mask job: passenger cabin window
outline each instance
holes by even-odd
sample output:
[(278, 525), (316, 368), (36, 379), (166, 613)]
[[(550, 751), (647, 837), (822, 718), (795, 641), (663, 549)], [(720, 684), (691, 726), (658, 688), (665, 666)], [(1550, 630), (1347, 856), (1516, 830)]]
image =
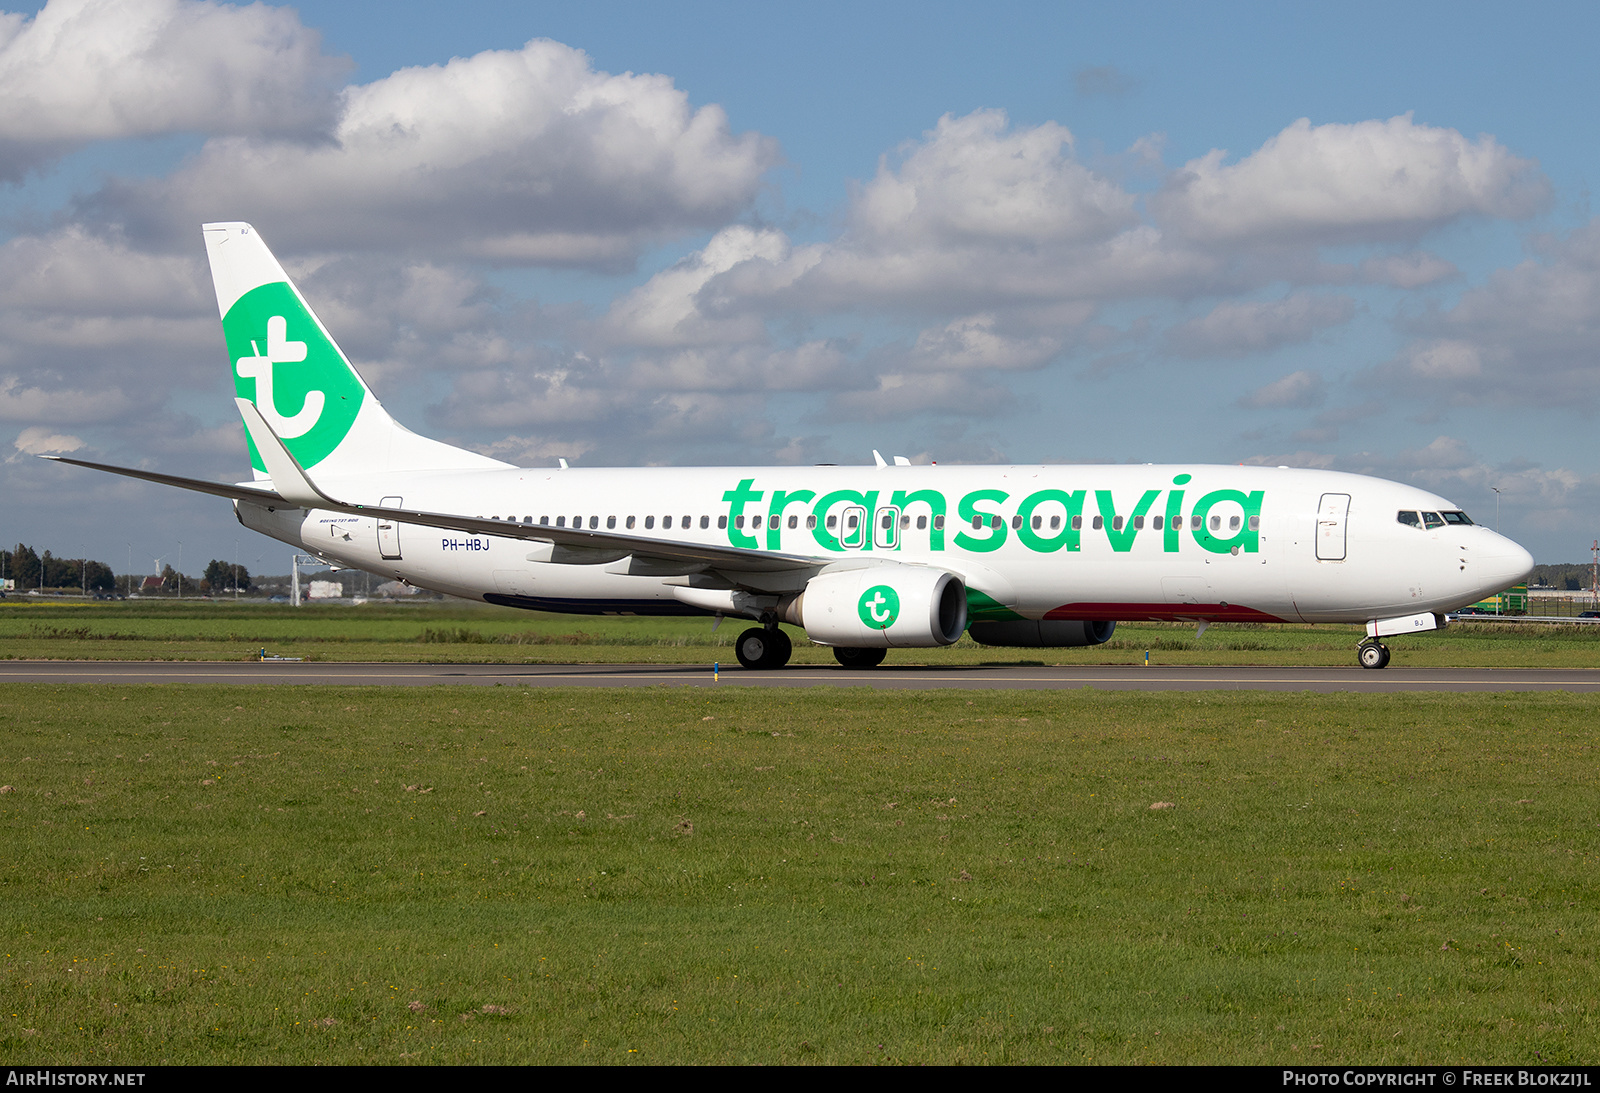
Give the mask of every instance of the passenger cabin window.
[(546, 515), (542, 515), (539, 520), (540, 526), (549, 526), (549, 517)]
[(990, 526), (994, 529), (998, 529), (1002, 527), (1004, 522), (1001, 516), (997, 515), (993, 515), (990, 520)]
[(727, 528), (728, 520), (727, 515), (719, 515), (717, 522), (718, 530), (724, 530)]
[(1050, 519), (1050, 529), (1055, 530), (1059, 529), (1061, 525), (1061, 516), (1052, 516)]
[(625, 528), (631, 530), (635, 528), (636, 520), (636, 516), (630, 515), (625, 518)]
[(686, 515), (681, 518), (680, 527), (688, 531), (692, 526), (692, 517)]
[(795, 515), (791, 515), (788, 519), (788, 526), (791, 530), (798, 529), (799, 517)]
[(1102, 516), (1096, 515), (1092, 521), (1093, 530), (1099, 530), (1103, 529), (1104, 523)]
[(1113, 517), (1113, 530), (1118, 531), (1122, 531), (1124, 524), (1124, 517), (1118, 515)]
[(524, 517), (522, 522), (525, 524), (533, 524), (533, 518), (531, 515)]
[(1152, 526), (1154, 530), (1163, 530), (1164, 517), (1160, 515), (1152, 517)]
[(934, 517), (934, 528), (938, 530), (943, 530), (945, 526), (945, 516), (941, 514)]
[(927, 527), (927, 518), (924, 514), (917, 517), (916, 525), (918, 530), (925, 530)]
[(710, 525), (710, 520), (709, 516), (703, 515), (700, 518), (700, 528), (703, 530), (708, 529)]
[(1438, 513), (1424, 511), (1422, 514), (1426, 530), (1444, 526), (1444, 521)]
[(607, 518), (606, 526), (608, 530), (616, 528), (616, 517), (610, 514)]
[(1083, 524), (1083, 519), (1081, 515), (1076, 515), (1071, 518), (1071, 524), (1072, 530), (1081, 531)]
[(566, 527), (566, 520), (565, 516), (558, 516), (556, 520), (556, 527)]
[(670, 530), (673, 525), (673, 520), (672, 516), (668, 515), (662, 518), (662, 528), (665, 530)]
[(826, 519), (826, 527), (831, 530), (836, 528), (838, 519), (837, 515), (829, 515)]
[(652, 515), (647, 515), (644, 520), (644, 525), (645, 529), (653, 529), (655, 521), (655, 517)]
[(1253, 515), (1249, 517), (1248, 527), (1252, 531), (1259, 531), (1260, 527), (1260, 517), (1257, 515)]
[(599, 523), (599, 516), (589, 516), (589, 525), (590, 529), (598, 529)]
[(1236, 531), (1241, 527), (1241, 518), (1238, 516), (1231, 516), (1229, 519), (1229, 530)]
[(815, 529), (817, 526), (817, 517), (813, 514), (806, 517), (806, 525), (807, 529)]
[(768, 525), (769, 529), (778, 529), (781, 521), (781, 516), (775, 513), (770, 515)]

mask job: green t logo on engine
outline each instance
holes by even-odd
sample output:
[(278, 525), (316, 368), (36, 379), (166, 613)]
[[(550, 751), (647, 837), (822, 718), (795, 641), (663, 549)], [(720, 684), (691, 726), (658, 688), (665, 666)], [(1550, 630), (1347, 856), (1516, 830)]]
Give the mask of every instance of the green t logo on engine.
[(877, 585), (863, 593), (858, 605), (859, 616), (864, 624), (874, 629), (885, 630), (891, 626), (897, 618), (900, 607), (899, 597), (891, 587), (886, 585)]

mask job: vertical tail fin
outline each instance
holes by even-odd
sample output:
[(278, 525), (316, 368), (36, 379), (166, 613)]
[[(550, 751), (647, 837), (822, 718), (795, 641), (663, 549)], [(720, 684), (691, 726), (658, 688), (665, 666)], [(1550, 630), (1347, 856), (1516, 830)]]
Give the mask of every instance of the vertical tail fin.
[[(202, 225), (238, 398), (252, 402), (302, 467), (318, 467), (324, 474), (343, 475), (388, 470), (418, 470), (505, 467), (505, 463), (411, 433), (388, 415), (250, 224), (234, 222)], [(251, 461), (257, 478), (267, 477), (261, 454), (250, 440)]]

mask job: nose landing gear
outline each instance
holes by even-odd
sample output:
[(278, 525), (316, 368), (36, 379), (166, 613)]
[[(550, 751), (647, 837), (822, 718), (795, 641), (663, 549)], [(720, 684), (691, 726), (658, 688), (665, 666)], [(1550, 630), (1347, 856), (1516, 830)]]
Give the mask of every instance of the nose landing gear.
[(1390, 652), (1386, 646), (1375, 640), (1370, 638), (1360, 643), (1358, 647), (1358, 661), (1363, 668), (1376, 670), (1385, 668), (1390, 663)]

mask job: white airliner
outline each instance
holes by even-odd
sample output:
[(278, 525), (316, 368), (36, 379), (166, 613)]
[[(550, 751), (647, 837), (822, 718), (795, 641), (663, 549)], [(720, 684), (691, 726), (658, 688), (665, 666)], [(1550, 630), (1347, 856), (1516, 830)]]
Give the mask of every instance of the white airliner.
[(64, 461), (232, 499), (240, 523), (338, 565), (359, 568), (440, 592), (512, 607), (579, 613), (729, 616), (758, 620), (735, 644), (745, 667), (781, 668), (792, 650), (779, 622), (793, 623), (847, 666), (877, 666), (889, 648), (949, 646), (967, 632), (983, 644), (1026, 647), (1095, 645), (1109, 639), (1118, 620), (1365, 622), (1358, 663), (1380, 669), (1390, 661), (1381, 637), (1436, 629), (1443, 614), (1515, 584), (1533, 569), (1530, 554), (1432, 493), (1388, 481), (1334, 472), (1249, 466), (912, 466), (902, 458), (869, 466), (594, 469), (521, 468), (411, 433), (384, 411), (251, 225), (219, 222), (203, 228), (255, 481), (229, 485), (60, 458)]

